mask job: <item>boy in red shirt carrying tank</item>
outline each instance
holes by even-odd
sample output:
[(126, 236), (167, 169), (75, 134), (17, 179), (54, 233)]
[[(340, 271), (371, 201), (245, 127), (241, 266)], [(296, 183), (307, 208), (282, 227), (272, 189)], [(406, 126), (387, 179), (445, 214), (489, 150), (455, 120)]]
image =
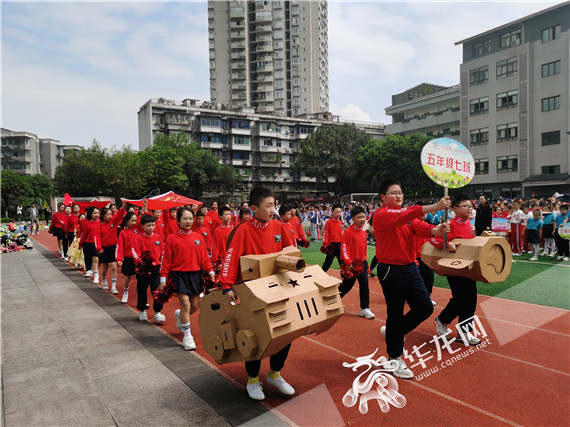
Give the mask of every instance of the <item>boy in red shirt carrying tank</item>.
[[(220, 276), (220, 284), (224, 292), (228, 297), (231, 303), (237, 303), (237, 298), (232, 289), (233, 285), (240, 282), (239, 267), (241, 255), (254, 255), (275, 253), (292, 244), (289, 236), (279, 221), (273, 219), (275, 208), (275, 201), (273, 192), (267, 188), (259, 187), (251, 191), (249, 201), (253, 215), (252, 219), (237, 226), (229, 244), (227, 254), (222, 265)], [(267, 382), (275, 387), (282, 393), (286, 395), (293, 395), (296, 391), (280, 376), (280, 371), (283, 367), (291, 345), (289, 344), (278, 352), (270, 357), (270, 370), (266, 378)], [(247, 391), (250, 398), (256, 400), (263, 400), (265, 397), (259, 377), (259, 372), (261, 365), (261, 360), (244, 362), (248, 376)]]

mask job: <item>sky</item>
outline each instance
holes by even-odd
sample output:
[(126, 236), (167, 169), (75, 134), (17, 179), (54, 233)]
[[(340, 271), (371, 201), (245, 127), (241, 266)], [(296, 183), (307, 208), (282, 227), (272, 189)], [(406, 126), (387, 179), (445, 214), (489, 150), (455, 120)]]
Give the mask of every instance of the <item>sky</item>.
[[(89, 147), (95, 138), (106, 148), (118, 149), (125, 145), (138, 150), (138, 110), (148, 99), (161, 97), (180, 101), (187, 98), (209, 100), (209, 75), (206, 1), (160, 2), (156, 1), (110, 2), (2, 1), (1, 17), (2, 81), (1, 126), (7, 129), (34, 133), (43, 138), (54, 138), (64, 144)], [(330, 111), (344, 119), (391, 124), (383, 109), (391, 105), (391, 96), (425, 82), (445, 86), (458, 85), (462, 48), (456, 42), (549, 7), (559, 2), (538, 1), (532, 2), (431, 2), (329, 1), (329, 79)]]

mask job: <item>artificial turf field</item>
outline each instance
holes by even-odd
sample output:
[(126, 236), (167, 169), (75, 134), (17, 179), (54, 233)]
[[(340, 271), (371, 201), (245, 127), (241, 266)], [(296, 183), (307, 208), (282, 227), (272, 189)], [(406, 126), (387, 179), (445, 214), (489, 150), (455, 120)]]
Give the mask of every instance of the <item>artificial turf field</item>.
[[(482, 295), (493, 296), (501, 298), (570, 310), (570, 262), (557, 261), (553, 258), (540, 256), (538, 261), (528, 261), (532, 254), (527, 253), (519, 257), (513, 257), (513, 263), (510, 275), (504, 282), (492, 284), (478, 283), (478, 293)], [(305, 249), (301, 248), (303, 258), (309, 264), (317, 264), (322, 265), (326, 256), (320, 252), (321, 242), (311, 242), (310, 248)], [(434, 286), (449, 289), (446, 278), (435, 275)], [(375, 253), (375, 246), (368, 246), (368, 258), (369, 264)], [(334, 270), (339, 268), (336, 258), (331, 266)]]

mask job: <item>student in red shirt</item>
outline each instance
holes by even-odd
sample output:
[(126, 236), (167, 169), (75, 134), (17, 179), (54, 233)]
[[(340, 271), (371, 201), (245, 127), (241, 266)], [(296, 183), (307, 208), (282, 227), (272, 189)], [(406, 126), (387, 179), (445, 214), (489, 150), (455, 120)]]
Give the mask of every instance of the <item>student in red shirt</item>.
[(231, 212), (229, 208), (224, 206), (218, 210), (221, 221), (221, 224), (215, 229), (212, 241), (212, 263), (221, 263), (226, 255), (226, 246), (228, 237), (233, 228), (231, 221)]
[[(387, 307), (387, 324), (380, 329), (386, 340), (389, 359), (396, 361), (397, 369), (393, 374), (399, 378), (408, 379), (413, 378), (413, 374), (402, 359), (404, 335), (412, 331), (433, 313), (433, 306), (415, 262), (414, 234), (424, 237), (440, 235), (450, 227), (446, 224), (440, 224), (437, 228), (423, 221), (424, 213), (435, 212), (450, 206), (450, 197), (444, 197), (434, 205), (402, 207), (404, 197), (400, 184), (393, 179), (380, 184), (380, 196), (384, 205), (373, 214), (373, 225), (376, 241), (376, 257), (378, 261), (377, 275), (383, 290)], [(410, 309), (404, 316), (404, 306), (407, 301)]]
[[(469, 278), (447, 275), (446, 277), (452, 293), (452, 297), (446, 306), (434, 321), (437, 333), (440, 336), (449, 334), (448, 325), (458, 316), (458, 321), (459, 340), (466, 345), (478, 345), (481, 341), (471, 333), (473, 326), (473, 321), (466, 324), (462, 323), (474, 317), (477, 303), (477, 292), (476, 281)], [(469, 198), (463, 195), (459, 195), (454, 198), (452, 205), (456, 215), (450, 222), (450, 231), (448, 235), (448, 251), (454, 253), (459, 244), (452, 241), (457, 238), (466, 239), (472, 239), (474, 238), (470, 220), (470, 215), (473, 210), (473, 203)], [(443, 250), (443, 239), (432, 237), (429, 242), (434, 246)]]
[(322, 268), (325, 273), (330, 268), (335, 257), (336, 257), (340, 266), (341, 258), (341, 246), (343, 230), (342, 226), (342, 222), (340, 219), (342, 212), (342, 207), (339, 203), (332, 206), (332, 217), (325, 224), (323, 236), (323, 246), (333, 245), (333, 253), (326, 255)]
[(169, 235), (166, 240), (162, 265), (160, 272), (160, 291), (165, 287), (167, 276), (169, 276), (175, 286), (181, 308), (175, 311), (177, 322), (177, 329), (184, 334), (182, 345), (185, 350), (195, 350), (196, 346), (190, 328), (190, 315), (198, 310), (200, 305), (200, 296), (203, 286), (201, 276), (201, 270), (209, 273), (212, 278), (215, 276), (203, 236), (192, 230), (194, 219), (194, 212), (189, 207), (180, 207), (177, 213), (179, 228), (178, 232)]
[(135, 238), (138, 233), (137, 226), (137, 215), (133, 212), (128, 211), (125, 215), (121, 224), (122, 231), (119, 235), (115, 256), (118, 266), (121, 266), (121, 272), (124, 277), (123, 294), (121, 299), (121, 303), (126, 304), (128, 301), (128, 294), (130, 280), (136, 273), (134, 262), (132, 255), (132, 250)]
[(109, 267), (111, 267), (111, 294), (118, 294), (118, 291), (116, 287), (117, 277), (116, 247), (118, 242), (118, 236), (117, 231), (125, 213), (125, 209), (121, 209), (114, 215), (110, 208), (102, 208), (101, 213), (102, 220), (100, 225), (101, 229), (102, 243), (103, 253), (99, 256), (99, 261), (102, 267), (101, 275), (102, 277), (102, 289), (108, 290), (107, 274)]
[(251, 218), (251, 211), (248, 206), (240, 209), (238, 217), (238, 224), (241, 224), (242, 222), (246, 222), (250, 220)]
[[(339, 288), (341, 298), (351, 290), (357, 279), (359, 283), (360, 311), (359, 315), (368, 319), (373, 319), (375, 316), (369, 307), (369, 292), (368, 273), (367, 252), (367, 233), (363, 230), (366, 223), (366, 214), (363, 208), (357, 206), (351, 210), (352, 224), (347, 228), (342, 236), (341, 249), (341, 265), (347, 267), (352, 270), (356, 261), (362, 262), (363, 266), (362, 270), (359, 275), (349, 278), (344, 278)], [(338, 214), (340, 218), (340, 208)]]
[[(297, 213), (297, 209), (296, 208), (292, 208), (291, 213), (291, 222), (293, 226), (293, 228), (295, 232), (295, 237), (297, 241), (304, 242), (305, 244), (309, 244), (309, 242), (306, 237), (301, 221)], [(309, 246), (304, 246), (307, 247)]]
[(284, 205), (279, 208), (279, 214), (281, 221), (281, 223), (286, 232), (294, 246), (298, 248), (295, 232), (295, 224), (291, 221), (292, 217), (291, 216), (292, 208), (286, 205)]
[(178, 228), (177, 222), (176, 218), (177, 218), (177, 207), (173, 207), (162, 211), (162, 220), (164, 224), (164, 236), (165, 240), (171, 234), (177, 232)]
[(216, 228), (220, 226), (221, 222), (221, 220), (218, 213), (218, 204), (217, 202), (213, 202), (211, 206), (211, 210), (207, 212), (207, 216), (211, 219), (210, 228), (210, 234), (213, 236)]
[(86, 218), (81, 225), (81, 239), (79, 243), (79, 248), (83, 248), (85, 261), (86, 272), (85, 277), (89, 278), (93, 275), (93, 284), (99, 284), (99, 273), (98, 269), (99, 265), (99, 254), (102, 253), (100, 221), (99, 222), (100, 212), (98, 208), (91, 206), (86, 209)]
[[(164, 244), (161, 236), (154, 232), (156, 224), (155, 218), (151, 215), (147, 214), (143, 214), (140, 220), (143, 232), (136, 235), (132, 251), (133, 259), (136, 265), (141, 265), (143, 262), (143, 252), (149, 251), (153, 268), (150, 272), (137, 272), (136, 276), (137, 280), (137, 308), (139, 311), (139, 321), (147, 321), (148, 317), (146, 312), (147, 302), (147, 293), (150, 285), (151, 293), (158, 289), (160, 282), (160, 266), (162, 261)], [(155, 323), (164, 323), (167, 319), (161, 312), (163, 305), (154, 299), (153, 305), (154, 319)]]
[(201, 209), (197, 211), (194, 222), (192, 226), (192, 230), (202, 235), (205, 241), (208, 252), (211, 257), (213, 243), (212, 238), (209, 227), (203, 222), (206, 220), (206, 216)]
[[(75, 230), (78, 225), (80, 209), (80, 206), (77, 204), (73, 204), (70, 211), (70, 215), (68, 216), (64, 227), (64, 231), (67, 247), (68, 250), (71, 246), (75, 237)], [(66, 254), (66, 261), (68, 260)], [(65, 210), (67, 212), (67, 206)]]
[[(275, 208), (275, 201), (273, 192), (266, 188), (261, 187), (252, 189), (249, 202), (253, 213), (253, 218), (249, 221), (241, 224), (236, 228), (223, 263), (220, 275), (220, 283), (224, 292), (232, 303), (237, 303), (237, 298), (231, 287), (240, 281), (239, 267), (241, 255), (267, 254), (281, 251), (285, 247), (293, 245), (280, 221), (273, 219)], [(282, 394), (293, 395), (296, 391), (280, 376), (280, 371), (283, 367), (290, 348), (290, 344), (270, 357), (270, 365), (271, 369), (266, 378), (268, 383), (275, 386)], [(244, 362), (248, 377), (247, 390), (249, 397), (255, 400), (261, 400), (265, 398), (259, 378), (261, 360)]]
[(59, 256), (63, 259), (65, 258), (65, 254), (63, 252), (63, 239), (65, 220), (66, 220), (64, 211), (66, 206), (60, 202), (57, 206), (57, 211), (53, 215), (48, 232), (54, 236), (57, 240)]

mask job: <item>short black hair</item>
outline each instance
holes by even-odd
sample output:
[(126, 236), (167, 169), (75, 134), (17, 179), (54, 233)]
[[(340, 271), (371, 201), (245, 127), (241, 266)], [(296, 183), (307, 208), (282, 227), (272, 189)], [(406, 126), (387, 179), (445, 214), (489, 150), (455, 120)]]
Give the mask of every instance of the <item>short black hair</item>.
[(218, 209), (218, 216), (220, 217), (224, 216), (223, 215), (226, 211), (230, 211), (230, 207), (229, 209), (227, 206), (223, 206)]
[(91, 221), (93, 213), (97, 210), (98, 211), (100, 210), (96, 207), (92, 206), (86, 208), (86, 219)]
[(333, 211), (338, 208), (340, 208), (342, 211), (342, 207), (343, 208), (341, 204), (335, 203), (334, 205), (333, 203), (331, 210)]
[(198, 210), (195, 215), (197, 217), (205, 217), (204, 211), (203, 213), (201, 210)]
[(106, 207), (103, 207), (101, 210), (100, 214), (101, 218), (101, 221), (105, 215), (109, 210), (110, 212), (110, 208)]
[(452, 201), (452, 206), (455, 207), (459, 206), (460, 203), (467, 200), (468, 201), (472, 202), (470, 198), (463, 194), (459, 194), (454, 197)]
[(262, 201), (266, 198), (271, 197), (275, 197), (274, 192), (269, 189), (265, 187), (257, 187), (252, 189), (249, 196), (249, 205), (255, 206), (259, 207)]
[(128, 223), (133, 216), (138, 216), (133, 212), (127, 212), (123, 218), (121, 225), (122, 228), (125, 228), (127, 223)]
[(239, 212), (239, 218), (243, 218), (244, 215), (249, 214), (251, 215), (251, 210), (248, 208), (241, 208)]
[(561, 205), (560, 205), (559, 209), (568, 210), (569, 210), (569, 205), (567, 204), (563, 204)]
[(280, 207), (279, 211), (279, 215), (281, 216), (285, 215), (285, 214), (293, 209), (293, 208), (287, 205), (284, 205)]
[(140, 220), (141, 225), (143, 225), (143, 226), (148, 223), (155, 223), (156, 221), (154, 217), (152, 215), (148, 214), (143, 214)]
[(181, 218), (182, 218), (183, 212), (191, 212), (194, 219), (194, 211), (190, 208), (186, 206), (182, 206), (184, 207), (180, 207), (177, 211), (177, 222), (180, 222)]
[(360, 206), (355, 206), (351, 211), (351, 217), (353, 218), (357, 215), (361, 213), (365, 213), (365, 210)]
[(394, 179), (389, 179), (381, 182), (379, 186), (379, 194), (386, 194), (387, 191), (390, 186), (395, 185), (401, 186), (400, 182)]

